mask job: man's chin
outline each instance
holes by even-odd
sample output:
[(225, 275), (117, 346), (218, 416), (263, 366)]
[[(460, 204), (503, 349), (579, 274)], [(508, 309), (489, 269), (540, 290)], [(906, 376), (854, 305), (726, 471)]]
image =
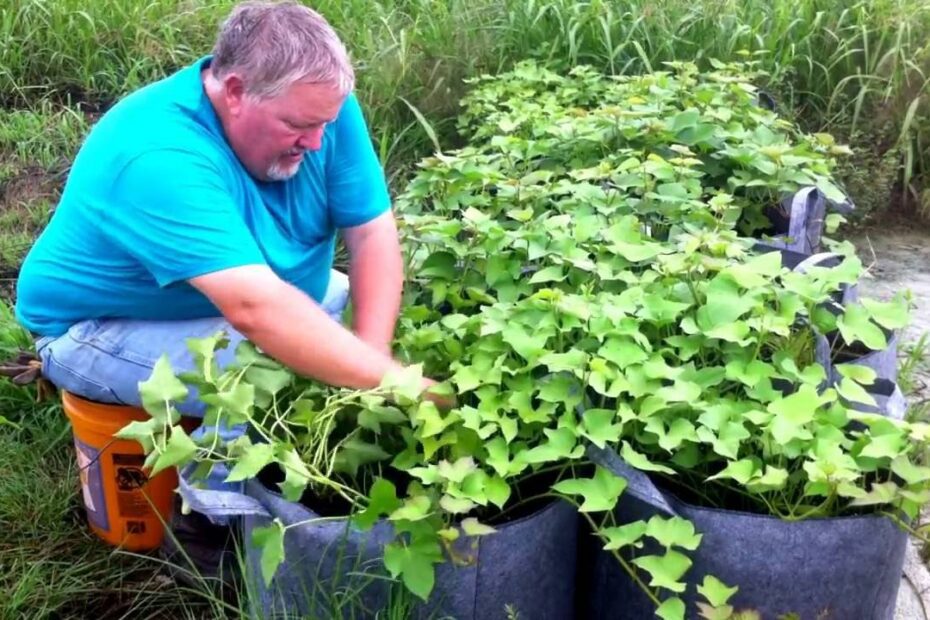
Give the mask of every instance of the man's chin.
[(273, 164), (266, 172), (266, 176), (269, 181), (284, 181), (289, 179), (296, 175), (300, 167), (300, 162), (288, 166), (284, 166), (278, 163)]

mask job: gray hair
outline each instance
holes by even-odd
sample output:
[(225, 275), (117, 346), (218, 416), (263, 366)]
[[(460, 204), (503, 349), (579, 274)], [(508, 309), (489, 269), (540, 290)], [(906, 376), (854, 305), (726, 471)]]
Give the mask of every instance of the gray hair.
[(292, 1), (278, 2), (249, 1), (237, 5), (222, 25), (213, 50), (212, 73), (218, 80), (235, 71), (243, 80), (246, 94), (259, 99), (273, 98), (298, 81), (334, 85), (344, 97), (354, 88), (354, 72), (345, 47), (333, 29), (321, 15), (309, 8)]

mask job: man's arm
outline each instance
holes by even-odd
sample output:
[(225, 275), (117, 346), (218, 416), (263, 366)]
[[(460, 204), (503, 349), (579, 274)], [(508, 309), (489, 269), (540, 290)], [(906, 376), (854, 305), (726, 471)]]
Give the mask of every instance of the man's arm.
[(362, 225), (342, 230), (350, 257), (349, 272), (350, 290), (353, 307), (353, 331), (358, 337), (385, 354), (390, 355), (390, 347), (400, 307), (404, 276), (402, 258), (395, 221), (392, 212), (388, 211), (380, 216)]
[(400, 365), (384, 352), (362, 340), (329, 317), (310, 297), (282, 280), (266, 266), (251, 265), (233, 268), (193, 278), (189, 282), (211, 300), (235, 328), (267, 354), (290, 367), (297, 373), (333, 385), (364, 389), (376, 387), (387, 372), (399, 369)]

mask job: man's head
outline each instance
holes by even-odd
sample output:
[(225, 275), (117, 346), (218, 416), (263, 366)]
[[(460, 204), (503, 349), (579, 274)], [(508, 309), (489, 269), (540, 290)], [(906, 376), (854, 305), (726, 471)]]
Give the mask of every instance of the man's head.
[(205, 80), (207, 92), (222, 121), (227, 138), (238, 157), (253, 176), (265, 181), (284, 180), (297, 173), (304, 150), (319, 150), (325, 124), (335, 118), (345, 98), (354, 86), (354, 73), (345, 48), (324, 18), (310, 9), (296, 3), (246, 2), (237, 6), (223, 24), (213, 51), (213, 59)]

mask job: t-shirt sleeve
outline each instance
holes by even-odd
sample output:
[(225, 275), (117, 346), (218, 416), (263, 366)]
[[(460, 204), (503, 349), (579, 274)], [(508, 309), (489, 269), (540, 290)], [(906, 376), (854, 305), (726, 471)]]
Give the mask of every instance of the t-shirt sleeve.
[(267, 263), (235, 202), (235, 197), (224, 177), (213, 162), (201, 155), (183, 150), (161, 149), (147, 152), (130, 161), (116, 177), (107, 209), (98, 214), (101, 227), (109, 239), (139, 261), (151, 274), (161, 287), (202, 275), (244, 265)]
[(335, 228), (348, 228), (367, 223), (390, 209), (390, 199), (384, 173), (373, 147), (369, 132), (356, 96), (353, 92), (346, 99), (334, 124), (334, 147), (331, 161), (327, 166), (326, 183), (330, 215)]

